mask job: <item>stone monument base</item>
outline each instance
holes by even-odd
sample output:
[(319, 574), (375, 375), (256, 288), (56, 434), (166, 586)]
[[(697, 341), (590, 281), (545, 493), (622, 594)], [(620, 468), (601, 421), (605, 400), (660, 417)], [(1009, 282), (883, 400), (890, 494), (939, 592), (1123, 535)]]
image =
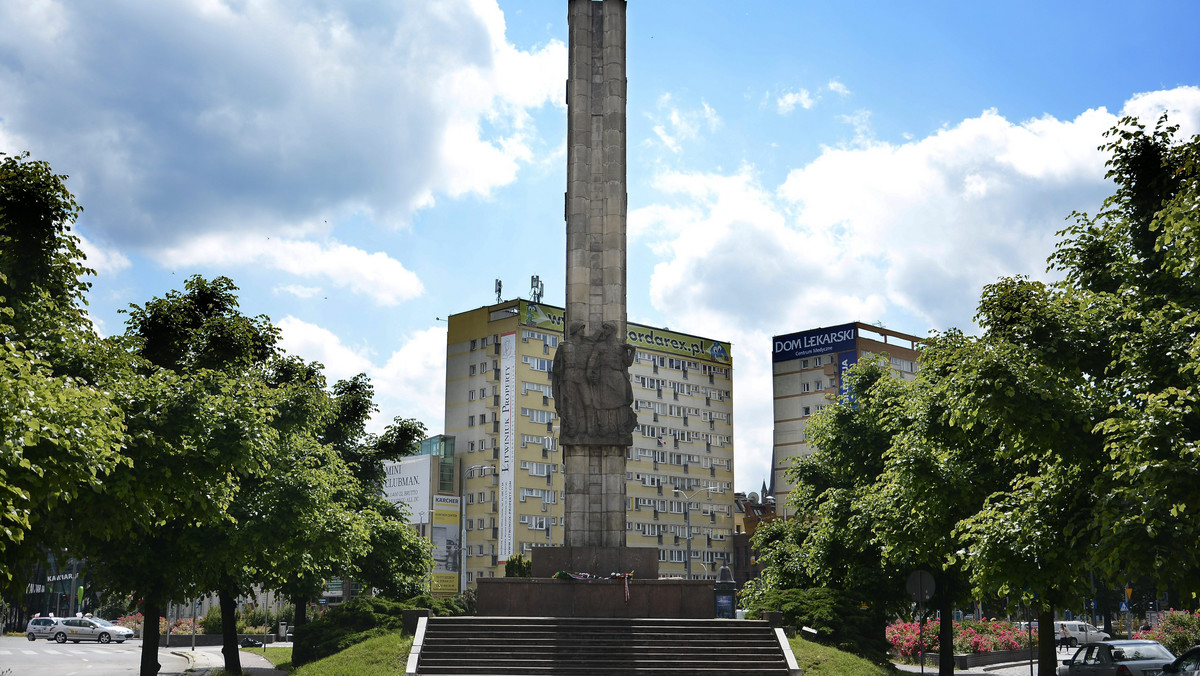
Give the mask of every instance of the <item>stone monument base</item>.
[(638, 547), (560, 546), (535, 548), (532, 552), (531, 565), (533, 578), (552, 578), (558, 571), (565, 571), (607, 576), (612, 573), (633, 573), (633, 578), (646, 579), (658, 579), (658, 548)]
[[(702, 619), (715, 617), (714, 581), (707, 580), (658, 579), (658, 552), (657, 548), (576, 546), (572, 547), (545, 547), (532, 550), (532, 578), (480, 578), (477, 587), (477, 614), (481, 616), (672, 618)], [(629, 597), (627, 601), (625, 579), (560, 580), (553, 577), (559, 571), (605, 576), (615, 573), (633, 573), (628, 583)]]
[(674, 579), (660, 580), (634, 579), (628, 580), (629, 597), (626, 601), (625, 580), (562, 580), (550, 578), (481, 578), (477, 587), (477, 616), (541, 617), (710, 619), (715, 617), (715, 596), (713, 580), (688, 580)]

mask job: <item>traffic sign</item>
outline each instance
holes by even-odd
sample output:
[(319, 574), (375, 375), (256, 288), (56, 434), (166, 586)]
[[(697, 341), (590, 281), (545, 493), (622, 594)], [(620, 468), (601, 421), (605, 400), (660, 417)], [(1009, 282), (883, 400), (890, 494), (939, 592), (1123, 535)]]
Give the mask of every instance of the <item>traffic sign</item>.
[(1127, 602), (1122, 601), (1120, 605), (1120, 612), (1124, 613), (1128, 613), (1129, 611), (1129, 606), (1128, 602)]
[(915, 570), (908, 578), (906, 584), (906, 588), (911, 598), (915, 601), (923, 603), (931, 598), (935, 590), (936, 585), (934, 579), (930, 573), (924, 570)]

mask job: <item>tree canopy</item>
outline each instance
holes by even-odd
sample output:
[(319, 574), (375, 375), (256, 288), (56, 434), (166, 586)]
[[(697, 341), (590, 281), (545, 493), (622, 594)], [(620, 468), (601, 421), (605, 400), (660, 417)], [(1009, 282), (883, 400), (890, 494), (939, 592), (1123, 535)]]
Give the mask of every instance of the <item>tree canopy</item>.
[[(98, 338), (85, 311), (88, 269), (71, 227), (80, 210), (61, 176), (25, 155), (0, 159), (0, 589), (17, 593), (28, 565), (50, 552), (70, 551), (73, 557), (87, 559), (91, 576), (110, 590), (131, 593), (141, 602), (149, 626), (155, 627), (165, 603), (218, 591), (223, 605), (254, 586), (287, 590), (298, 596), (316, 594), (322, 581), (335, 574), (355, 578), (388, 594), (419, 592), (430, 563), (429, 547), (406, 522), (406, 514), (381, 496), (382, 462), (410, 453), (425, 430), (418, 422), (397, 417), (378, 438), (365, 430), (375, 409), (372, 386), (363, 374), (327, 387), (321, 365), (284, 354), (277, 346), (278, 331), (267, 317), (242, 314), (232, 279), (192, 276), (181, 289), (129, 308), (125, 335)], [(143, 644), (142, 674), (157, 673), (158, 633), (150, 631)], [(226, 632), (226, 672), (240, 673), (231, 621)]]
[(1107, 134), (1109, 176), (1117, 187), (1096, 215), (1075, 213), (1049, 263), (1062, 281), (1044, 284), (1021, 276), (1001, 279), (983, 289), (976, 319), (982, 333), (970, 337), (952, 329), (924, 341), (917, 378), (909, 384), (859, 366), (854, 396), (822, 411), (809, 422), (809, 439), (817, 450), (791, 471), (798, 486), (790, 498), (800, 523), (770, 530), (760, 539), (774, 579), (788, 582), (797, 565), (809, 573), (809, 583), (823, 582), (817, 563), (834, 572), (848, 564), (859, 571), (844, 574), (843, 590), (896, 567), (928, 566), (979, 598), (1021, 599), (1037, 607), (1041, 620), (1041, 673), (1054, 673), (1052, 612), (1090, 594), (1089, 574), (1118, 588), (1148, 570), (1159, 571), (1158, 583), (1200, 593), (1200, 556), (1190, 544), (1200, 537), (1200, 489), (1197, 441), (1200, 437), (1200, 288), (1196, 274), (1200, 259), (1200, 136), (1182, 142), (1163, 118), (1152, 130), (1128, 117)]

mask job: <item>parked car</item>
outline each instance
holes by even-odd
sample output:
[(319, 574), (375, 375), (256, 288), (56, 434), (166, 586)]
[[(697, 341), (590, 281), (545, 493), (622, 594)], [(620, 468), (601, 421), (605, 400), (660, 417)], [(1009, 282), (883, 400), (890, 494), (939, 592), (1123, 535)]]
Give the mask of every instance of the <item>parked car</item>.
[(1085, 643), (1101, 641), (1105, 641), (1112, 637), (1108, 634), (1087, 622), (1075, 621), (1055, 621), (1054, 625), (1057, 642), (1061, 645), (1065, 645), (1072, 648)]
[(1200, 675), (1200, 646), (1196, 646), (1187, 650), (1169, 665), (1164, 666), (1163, 671), (1164, 674), (1180, 674), (1186, 676), (1195, 676)]
[(1058, 676), (1158, 676), (1163, 673), (1164, 667), (1172, 663), (1175, 658), (1173, 654), (1158, 642), (1149, 640), (1119, 640), (1114, 641), (1091, 643), (1081, 646), (1071, 658), (1062, 662), (1057, 671)]
[(133, 631), (129, 629), (99, 618), (82, 617), (61, 619), (53, 630), (53, 639), (58, 643), (64, 643), (69, 640), (75, 643), (85, 640), (94, 640), (100, 643), (108, 643), (112, 641), (120, 643), (133, 638)]
[(49, 639), (53, 637), (53, 628), (60, 618), (50, 617), (35, 617), (28, 622), (26, 630), (26, 636), (29, 641), (34, 641), (40, 638)]

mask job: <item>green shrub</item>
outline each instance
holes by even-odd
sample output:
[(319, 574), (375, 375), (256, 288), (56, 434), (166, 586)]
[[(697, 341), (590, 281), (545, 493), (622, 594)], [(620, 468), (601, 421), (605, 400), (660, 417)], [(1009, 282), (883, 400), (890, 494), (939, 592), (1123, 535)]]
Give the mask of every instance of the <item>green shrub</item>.
[(198, 624), (204, 634), (211, 634), (220, 635), (222, 632), (222, 619), (219, 606), (213, 604), (208, 610), (204, 617), (199, 620)]
[(756, 597), (750, 609), (755, 615), (765, 611), (780, 610), (783, 614), (783, 623), (799, 628), (807, 626), (817, 631), (816, 641), (882, 664), (887, 660), (888, 644), (884, 637), (885, 618), (883, 613), (841, 591), (825, 588), (781, 589), (766, 590)]
[(505, 577), (532, 577), (532, 564), (530, 560), (526, 560), (522, 554), (519, 553), (507, 559), (505, 566)]

